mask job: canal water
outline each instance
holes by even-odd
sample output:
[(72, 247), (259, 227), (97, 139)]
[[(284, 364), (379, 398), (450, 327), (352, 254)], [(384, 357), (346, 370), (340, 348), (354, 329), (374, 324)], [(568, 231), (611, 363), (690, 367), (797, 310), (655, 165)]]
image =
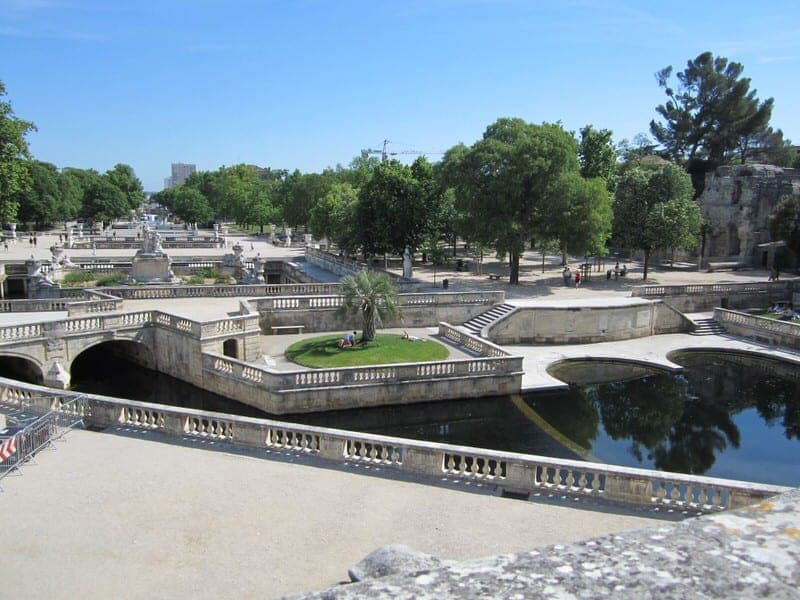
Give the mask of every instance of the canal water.
[(497, 397), (298, 415), (273, 416), (114, 357), (95, 356), (71, 375), (74, 390), (178, 406), (416, 439), (565, 458), (594, 460), (606, 463), (800, 487), (800, 369), (776, 362), (733, 354), (688, 352), (672, 358), (685, 369), (677, 375), (613, 362), (570, 361), (553, 368), (553, 374), (572, 385), (564, 392), (537, 393), (520, 398)]

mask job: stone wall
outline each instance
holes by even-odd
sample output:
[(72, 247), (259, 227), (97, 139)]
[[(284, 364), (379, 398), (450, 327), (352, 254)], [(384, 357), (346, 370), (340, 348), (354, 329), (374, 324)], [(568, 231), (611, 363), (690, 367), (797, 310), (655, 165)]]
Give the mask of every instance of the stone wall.
[[(251, 299), (250, 303), (261, 315), (260, 323), (262, 331), (267, 334), (272, 333), (272, 327), (296, 325), (302, 325), (305, 332), (336, 331), (361, 328), (362, 324), (360, 315), (341, 315), (338, 311), (341, 301), (341, 296), (320, 296), (261, 298)], [(400, 294), (399, 298), (402, 315), (402, 319), (390, 319), (383, 323), (382, 327), (432, 327), (441, 322), (462, 323), (486, 311), (494, 305), (503, 302), (504, 292), (456, 292), (450, 293), (444, 292), (433, 294)]]
[(643, 301), (622, 306), (574, 307), (521, 307), (496, 323), (488, 332), (491, 340), (499, 344), (552, 343), (589, 343), (630, 339), (663, 333), (691, 331), (691, 323), (684, 317), (662, 302)]
[(770, 256), (763, 254), (768, 250), (756, 248), (758, 244), (771, 242), (767, 228), (768, 216), (781, 196), (787, 194), (800, 197), (800, 170), (767, 165), (745, 164), (747, 165), (723, 166), (707, 175), (705, 189), (698, 201), (703, 215), (708, 221), (712, 229), (706, 241), (705, 261), (730, 261), (746, 265), (769, 266), (763, 262), (770, 260)]

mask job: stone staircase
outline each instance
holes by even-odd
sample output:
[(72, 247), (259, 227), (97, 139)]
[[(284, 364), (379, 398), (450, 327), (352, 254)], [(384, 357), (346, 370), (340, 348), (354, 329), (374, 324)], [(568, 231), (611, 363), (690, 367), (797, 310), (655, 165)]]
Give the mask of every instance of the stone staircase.
[(466, 328), (470, 333), (479, 336), (481, 335), (481, 330), (488, 325), (495, 322), (516, 308), (512, 305), (506, 303), (493, 306), (493, 307), (487, 311), (463, 323), (462, 327)]
[(716, 322), (713, 318), (706, 317), (704, 318), (695, 318), (694, 321), (696, 328), (690, 335), (698, 336), (721, 335), (725, 333), (725, 331), (720, 324)]

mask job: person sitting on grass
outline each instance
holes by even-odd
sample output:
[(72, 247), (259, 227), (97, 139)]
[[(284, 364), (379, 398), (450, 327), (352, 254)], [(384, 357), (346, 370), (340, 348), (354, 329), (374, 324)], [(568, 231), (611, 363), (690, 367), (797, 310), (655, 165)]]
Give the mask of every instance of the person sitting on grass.
[(352, 333), (347, 333), (340, 339), (337, 346), (341, 349), (348, 347), (354, 347), (356, 344), (356, 338), (357, 332), (353, 331)]
[(413, 335), (409, 335), (409, 334), (405, 329), (403, 332), (402, 339), (410, 341), (424, 341), (423, 339), (417, 336)]

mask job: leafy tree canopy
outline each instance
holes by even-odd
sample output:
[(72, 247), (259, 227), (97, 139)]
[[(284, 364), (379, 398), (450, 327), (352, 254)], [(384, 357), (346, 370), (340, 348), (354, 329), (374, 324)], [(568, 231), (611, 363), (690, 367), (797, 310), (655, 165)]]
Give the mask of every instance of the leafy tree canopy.
[(614, 201), (614, 235), (627, 248), (643, 250), (645, 255), (643, 277), (647, 278), (650, 253), (657, 249), (680, 248), (692, 248), (698, 241), (702, 220), (698, 206), (692, 199), (692, 189), (690, 177), (680, 168), (670, 163), (656, 164), (635, 165), (623, 170), (617, 185)]
[(561, 185), (566, 174), (579, 172), (577, 145), (573, 137), (558, 124), (531, 124), (517, 118), (501, 118), (487, 128), (482, 138), (470, 147), (458, 146), (446, 153), (444, 170), (448, 179), (455, 186), (457, 207), (466, 214), (465, 222), (470, 236), (478, 242), (494, 244), (497, 249), (510, 255), (510, 283), (519, 283), (519, 259), (526, 242), (546, 229), (546, 223), (561, 191)]
[(31, 186), (31, 182), (25, 160), (30, 157), (27, 142), (25, 138), (30, 131), (35, 130), (33, 123), (19, 119), (15, 116), (10, 104), (2, 99), (6, 94), (5, 85), (0, 80), (0, 225), (16, 221), (17, 217), (18, 203), (17, 198), (19, 194), (26, 193)]
[(672, 83), (673, 68), (669, 66), (656, 73), (657, 82), (667, 95), (667, 101), (655, 108), (661, 119), (650, 123), (651, 132), (664, 149), (665, 154), (674, 161), (688, 164), (687, 168), (694, 178), (695, 188), (698, 194), (702, 191), (705, 173), (720, 164), (730, 161), (738, 150), (744, 161), (748, 144), (744, 141), (764, 133), (768, 128), (773, 105), (772, 97), (760, 103), (754, 89), (750, 90), (750, 78), (742, 77), (743, 66), (724, 57), (716, 57), (709, 51), (687, 62), (687, 68), (676, 74), (677, 84)]

